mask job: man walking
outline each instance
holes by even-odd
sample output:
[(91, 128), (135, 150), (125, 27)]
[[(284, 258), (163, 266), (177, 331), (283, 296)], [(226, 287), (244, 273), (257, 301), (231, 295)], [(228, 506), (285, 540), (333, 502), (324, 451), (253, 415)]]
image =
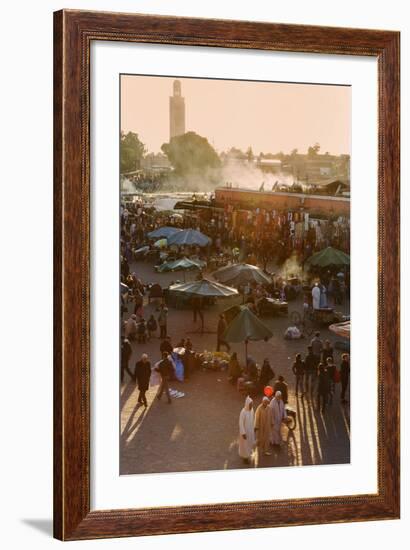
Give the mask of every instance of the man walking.
[(292, 371), (296, 378), (295, 395), (297, 398), (299, 389), (301, 390), (301, 396), (303, 397), (305, 393), (304, 390), (304, 384), (305, 364), (302, 358), (299, 352), (295, 357), (295, 361), (292, 367)]
[(321, 357), (323, 349), (323, 343), (320, 337), (320, 333), (316, 332), (314, 337), (313, 337), (311, 341), (312, 351), (315, 358), (315, 367), (313, 377), (313, 381), (315, 384), (318, 374), (318, 367), (321, 362)]
[(341, 382), (341, 403), (347, 403), (345, 396), (350, 376), (350, 356), (345, 352), (342, 356), (342, 360), (340, 368)]
[(167, 328), (168, 308), (163, 304), (161, 304), (160, 308), (160, 312), (158, 316), (158, 322), (160, 329), (160, 338), (162, 339), (166, 338), (167, 334)]
[(280, 391), (277, 391), (274, 397), (271, 401), (269, 405), (272, 421), (272, 426), (271, 441), (274, 446), (280, 446), (282, 443), (281, 428), (282, 422), (286, 421), (287, 416), (285, 407), (282, 399), (282, 395)]
[(124, 380), (124, 375), (125, 371), (128, 373), (131, 379), (135, 379), (133, 375), (129, 368), (129, 361), (131, 357), (132, 352), (132, 348), (130, 343), (128, 339), (124, 338), (122, 342), (121, 349), (121, 365), (120, 374), (121, 384)]
[(329, 381), (329, 402), (332, 402), (334, 393), (335, 393), (335, 377), (336, 367), (335, 365), (332, 357), (328, 357), (325, 364), (328, 375)]
[(320, 338), (320, 332), (316, 332), (314, 338), (312, 338), (310, 345), (311, 345), (313, 354), (315, 357), (317, 362), (316, 363), (316, 367), (318, 366), (320, 362), (323, 349), (323, 343), (321, 339)]
[(254, 426), (255, 422), (253, 406), (253, 400), (247, 395), (244, 406), (239, 415), (239, 432), (238, 451), (240, 456), (245, 464), (249, 464), (252, 457), (255, 444), (255, 437)]
[(262, 400), (262, 403), (257, 407), (255, 415), (255, 428), (256, 444), (258, 449), (258, 453), (262, 453), (267, 456), (271, 454), (269, 451), (270, 445), (272, 422), (272, 416), (269, 406), (269, 398), (265, 396)]
[(324, 365), (322, 363), (319, 365), (318, 372), (317, 399), (317, 406), (318, 410), (324, 413), (327, 405), (329, 390), (329, 377)]
[(331, 357), (333, 361), (333, 348), (329, 340), (326, 340), (325, 343), (324, 347), (322, 351), (322, 355), (321, 362), (325, 364), (327, 363), (327, 359)]
[(217, 328), (217, 346), (216, 351), (219, 352), (220, 350), (221, 345), (224, 345), (227, 349), (228, 353), (230, 350), (230, 346), (228, 342), (224, 339), (224, 333), (227, 327), (227, 325), (224, 314), (220, 314), (218, 323)]
[(308, 346), (308, 352), (305, 358), (305, 392), (310, 394), (311, 397), (314, 391), (313, 384), (315, 376), (315, 373), (317, 366), (316, 358), (313, 353), (312, 346)]
[(164, 340), (161, 342), (160, 347), (161, 357), (165, 351), (166, 352), (169, 354), (172, 353), (173, 349), (173, 348), (170, 337), (168, 336), (166, 336)]
[(157, 396), (157, 399), (160, 400), (164, 391), (165, 391), (168, 400), (168, 404), (171, 404), (171, 399), (169, 389), (169, 380), (173, 373), (173, 367), (170, 359), (168, 353), (164, 352), (162, 360), (159, 363), (157, 369), (161, 376), (161, 382)]
[(197, 322), (197, 318), (198, 316), (201, 322), (201, 326), (203, 329), (204, 321), (204, 317), (202, 311), (202, 297), (198, 296), (194, 296), (192, 299), (193, 315), (193, 322), (195, 323)]
[(138, 399), (138, 403), (142, 404), (147, 407), (146, 391), (148, 390), (151, 373), (151, 364), (148, 358), (147, 354), (143, 353), (140, 360), (136, 362), (134, 375), (138, 383), (139, 394)]

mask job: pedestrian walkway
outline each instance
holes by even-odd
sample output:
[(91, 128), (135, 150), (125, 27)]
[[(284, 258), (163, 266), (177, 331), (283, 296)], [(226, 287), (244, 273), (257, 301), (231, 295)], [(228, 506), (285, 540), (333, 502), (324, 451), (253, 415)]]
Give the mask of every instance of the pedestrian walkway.
[[(155, 397), (157, 388), (151, 388), (147, 394), (148, 404), (147, 409), (137, 404), (138, 391), (132, 381), (123, 385), (121, 396), (121, 474), (213, 470), (247, 468), (238, 456), (237, 438), (239, 413), (243, 405), (244, 399), (229, 382), (224, 373), (199, 371), (186, 383), (173, 382), (170, 386), (185, 393), (185, 397), (174, 399), (169, 406), (164, 396), (160, 402)], [(253, 466), (266, 467), (349, 463), (350, 459), (350, 435), (348, 406), (340, 404), (339, 389), (326, 413), (319, 412), (314, 401), (308, 397), (296, 399), (291, 392), (290, 403), (297, 413), (297, 427), (293, 432), (283, 425), (282, 434), (284, 443), (280, 451), (274, 450), (271, 456), (258, 457)], [(261, 396), (255, 400), (255, 409), (261, 400)]]

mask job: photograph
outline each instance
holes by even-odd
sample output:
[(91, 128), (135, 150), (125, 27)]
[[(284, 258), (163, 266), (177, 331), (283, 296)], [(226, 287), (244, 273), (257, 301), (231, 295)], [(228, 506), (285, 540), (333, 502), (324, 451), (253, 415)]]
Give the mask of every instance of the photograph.
[(350, 316), (351, 86), (314, 82), (284, 82), (203, 78), (172, 75), (119, 74), (119, 130), (118, 203), (120, 346), (119, 388), (120, 414), (119, 475), (152, 474), (262, 468), (275, 468), (350, 464)]

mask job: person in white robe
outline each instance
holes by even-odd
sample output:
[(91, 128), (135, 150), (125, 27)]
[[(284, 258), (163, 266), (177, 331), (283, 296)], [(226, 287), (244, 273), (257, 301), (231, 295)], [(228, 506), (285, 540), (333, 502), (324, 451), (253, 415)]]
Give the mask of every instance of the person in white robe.
[(316, 283), (312, 290), (312, 305), (315, 310), (320, 308), (320, 305), (321, 291), (319, 286), (318, 283)]
[(282, 393), (279, 391), (277, 391), (274, 398), (271, 401), (269, 406), (271, 410), (272, 420), (272, 424), (271, 441), (273, 445), (281, 445), (282, 441), (281, 432), (281, 426), (283, 421), (286, 421), (287, 417), (285, 406), (282, 397)]
[(240, 413), (239, 420), (239, 456), (243, 459), (245, 463), (249, 463), (252, 456), (255, 445), (254, 420), (253, 400), (247, 395), (244, 406)]
[(327, 295), (327, 291), (326, 286), (322, 284), (320, 288), (320, 308), (327, 308), (328, 306)]

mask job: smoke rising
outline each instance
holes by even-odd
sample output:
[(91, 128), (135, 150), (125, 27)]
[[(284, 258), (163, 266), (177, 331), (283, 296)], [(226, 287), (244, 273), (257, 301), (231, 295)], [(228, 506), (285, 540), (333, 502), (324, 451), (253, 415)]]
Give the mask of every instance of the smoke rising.
[(222, 167), (221, 174), (223, 184), (228, 183), (234, 187), (245, 188), (255, 190), (260, 189), (262, 184), (265, 191), (271, 191), (273, 187), (276, 183), (289, 186), (293, 184), (294, 181), (292, 175), (281, 173), (269, 173), (263, 171), (252, 163), (241, 163), (230, 161)]

